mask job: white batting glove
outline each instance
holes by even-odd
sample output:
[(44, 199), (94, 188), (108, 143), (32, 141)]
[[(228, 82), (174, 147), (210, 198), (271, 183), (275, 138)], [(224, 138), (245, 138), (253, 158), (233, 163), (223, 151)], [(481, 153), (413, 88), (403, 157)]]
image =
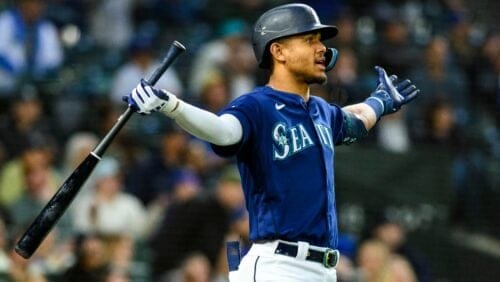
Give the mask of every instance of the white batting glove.
[(145, 80), (141, 80), (141, 81), (132, 91), (129, 95), (126, 100), (131, 108), (137, 112), (141, 114), (150, 114), (151, 112), (160, 111), (171, 117), (175, 116), (175, 111), (179, 105), (179, 101), (175, 95), (165, 90), (161, 90), (157, 89), (152, 86)]

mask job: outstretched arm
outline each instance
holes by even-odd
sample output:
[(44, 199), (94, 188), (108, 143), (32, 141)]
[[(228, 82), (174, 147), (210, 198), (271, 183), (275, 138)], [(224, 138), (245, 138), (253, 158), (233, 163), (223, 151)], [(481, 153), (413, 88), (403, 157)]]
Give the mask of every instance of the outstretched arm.
[(223, 146), (232, 145), (237, 143), (242, 139), (243, 133), (242, 125), (234, 115), (229, 114), (225, 114), (218, 116), (212, 113), (179, 100), (180, 105), (174, 118), (178, 125), (193, 135), (201, 139), (216, 145)]
[(342, 110), (349, 113), (353, 114), (355, 118), (359, 119), (363, 124), (366, 130), (370, 130), (376, 123), (378, 119), (374, 109), (365, 103), (357, 103), (359, 104), (355, 104), (343, 107)]
[(390, 78), (382, 67), (376, 66), (375, 69), (378, 74), (378, 88), (362, 103), (356, 104), (344, 107), (343, 110), (350, 112), (353, 114), (363, 122), (367, 130), (371, 129), (382, 116), (396, 112), (405, 104), (416, 98), (420, 90), (407, 79), (397, 83), (397, 76), (393, 75)]
[(415, 99), (420, 91), (408, 78), (397, 83), (397, 76), (393, 75), (390, 78), (382, 67), (376, 66), (375, 69), (378, 74), (378, 86), (375, 92), (374, 92), (363, 102), (370, 106), (375, 112), (377, 119), (385, 115), (397, 112), (404, 105)]
[[(224, 114), (220, 116), (186, 103), (167, 91), (155, 89), (145, 81), (141, 81), (134, 89), (130, 95), (125, 97), (130, 106), (136, 111), (142, 114), (147, 114), (153, 111), (160, 111), (171, 118), (175, 120), (178, 125), (191, 134), (201, 139), (216, 145), (223, 146), (232, 145), (237, 143), (241, 140), (243, 133), (241, 124), (237, 118), (230, 114)], [(150, 98), (155, 96), (155, 100)]]
[(418, 95), (419, 90), (407, 79), (397, 83), (397, 76), (393, 76), (389, 77), (383, 68), (377, 66), (375, 68), (378, 74), (378, 87), (364, 102), (347, 106), (342, 108), (345, 114), (346, 137), (343, 142), (349, 144), (362, 137), (366, 136), (369, 130), (374, 127), (377, 122), (382, 116), (396, 112), (405, 104), (413, 100)]

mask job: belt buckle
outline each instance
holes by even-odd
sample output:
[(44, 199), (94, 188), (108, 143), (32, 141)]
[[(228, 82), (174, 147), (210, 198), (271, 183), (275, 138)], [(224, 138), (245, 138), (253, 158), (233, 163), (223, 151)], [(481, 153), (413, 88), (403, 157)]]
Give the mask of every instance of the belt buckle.
[(328, 268), (334, 267), (338, 264), (339, 258), (339, 251), (337, 250), (330, 249), (326, 249), (324, 253), (323, 260), (323, 265)]

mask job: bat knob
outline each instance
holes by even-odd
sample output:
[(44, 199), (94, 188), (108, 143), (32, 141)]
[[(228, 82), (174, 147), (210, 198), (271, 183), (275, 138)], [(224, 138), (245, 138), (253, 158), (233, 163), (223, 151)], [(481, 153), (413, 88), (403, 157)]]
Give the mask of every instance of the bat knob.
[(15, 252), (18, 254), (22, 257), (26, 259), (30, 258), (31, 254), (30, 254), (25, 250), (18, 245), (16, 245), (15, 248)]

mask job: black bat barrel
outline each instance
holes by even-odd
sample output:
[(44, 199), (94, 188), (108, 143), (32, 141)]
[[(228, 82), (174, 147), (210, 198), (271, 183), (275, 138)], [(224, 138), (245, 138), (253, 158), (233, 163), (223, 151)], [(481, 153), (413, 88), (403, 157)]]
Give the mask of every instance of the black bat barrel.
[(100, 159), (90, 153), (86, 158), (67, 179), (46, 205), (16, 245), (15, 250), (18, 254), (25, 258), (29, 258), (39, 246), (47, 234), (49, 233), (53, 226), (64, 213), (67, 208), (71, 203), (84, 183)]

